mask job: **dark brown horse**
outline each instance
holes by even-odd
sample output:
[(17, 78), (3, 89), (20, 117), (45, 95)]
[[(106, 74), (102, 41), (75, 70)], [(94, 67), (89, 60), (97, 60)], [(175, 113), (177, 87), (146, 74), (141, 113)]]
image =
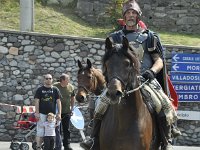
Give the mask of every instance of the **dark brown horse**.
[(78, 65), (79, 67), (77, 79), (78, 79), (78, 91), (76, 95), (76, 100), (79, 102), (83, 102), (87, 99), (87, 95), (91, 93), (95, 94), (96, 95), (100, 95), (105, 87), (105, 80), (101, 70), (93, 67), (90, 60), (88, 58), (87, 61), (87, 65), (85, 66), (84, 67), (78, 59)]
[(106, 50), (105, 54), (103, 58), (103, 70), (108, 86), (108, 91), (107, 95), (110, 99), (110, 105), (103, 119), (101, 124), (100, 137), (100, 149), (103, 150), (158, 150), (159, 144), (157, 137), (157, 131), (155, 127), (154, 119), (151, 115), (143, 100), (140, 90), (140, 86), (138, 78), (139, 74), (139, 70), (140, 64), (136, 56), (133, 51), (129, 46), (128, 40), (124, 36), (122, 44), (118, 45), (113, 45), (108, 37), (105, 44)]

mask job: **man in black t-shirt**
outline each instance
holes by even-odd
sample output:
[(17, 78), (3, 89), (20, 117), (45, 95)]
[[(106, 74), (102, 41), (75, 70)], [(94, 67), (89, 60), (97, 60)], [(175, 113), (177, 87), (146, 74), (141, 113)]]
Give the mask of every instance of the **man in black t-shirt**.
[[(39, 125), (46, 121), (47, 114), (50, 113), (50, 112), (55, 114), (58, 121), (59, 120), (61, 119), (61, 110), (60, 93), (57, 87), (52, 86), (52, 77), (50, 74), (46, 74), (44, 77), (44, 85), (38, 88), (34, 97), (35, 101), (35, 115), (37, 120), (38, 118), (37, 127), (36, 141), (37, 143), (37, 150), (39, 150), (41, 149), (42, 139), (44, 135), (44, 128), (41, 126)], [(56, 114), (56, 105), (58, 106), (58, 113)]]

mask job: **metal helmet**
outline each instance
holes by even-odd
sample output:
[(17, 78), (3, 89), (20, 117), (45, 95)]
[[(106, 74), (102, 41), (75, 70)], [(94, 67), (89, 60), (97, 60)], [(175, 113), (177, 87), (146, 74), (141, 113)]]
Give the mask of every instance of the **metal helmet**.
[(139, 5), (138, 4), (135, 0), (128, 0), (127, 2), (123, 3), (122, 15), (124, 16), (126, 12), (126, 11), (131, 9), (135, 10), (138, 14), (140, 17), (142, 14), (142, 12)]

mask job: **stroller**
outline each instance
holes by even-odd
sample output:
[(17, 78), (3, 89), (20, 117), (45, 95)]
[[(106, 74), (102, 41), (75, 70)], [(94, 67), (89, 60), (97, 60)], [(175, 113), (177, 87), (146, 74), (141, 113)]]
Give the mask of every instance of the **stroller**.
[(17, 109), (17, 114), (19, 114), (19, 119), (16, 126), (14, 126), (14, 130), (15, 128), (19, 133), (14, 136), (11, 142), (10, 147), (11, 150), (29, 150), (29, 145), (26, 143), (24, 142), (32, 142), (32, 148), (35, 149), (36, 149), (35, 135), (36, 133), (36, 123), (37, 121), (34, 115), (35, 109), (35, 107), (33, 106), (18, 106)]

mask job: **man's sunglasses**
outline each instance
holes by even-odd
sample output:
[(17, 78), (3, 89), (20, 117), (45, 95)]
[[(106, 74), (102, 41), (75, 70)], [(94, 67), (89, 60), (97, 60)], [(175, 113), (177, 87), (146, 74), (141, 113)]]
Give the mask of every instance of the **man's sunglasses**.
[(47, 80), (51, 80), (53, 78), (44, 78)]

